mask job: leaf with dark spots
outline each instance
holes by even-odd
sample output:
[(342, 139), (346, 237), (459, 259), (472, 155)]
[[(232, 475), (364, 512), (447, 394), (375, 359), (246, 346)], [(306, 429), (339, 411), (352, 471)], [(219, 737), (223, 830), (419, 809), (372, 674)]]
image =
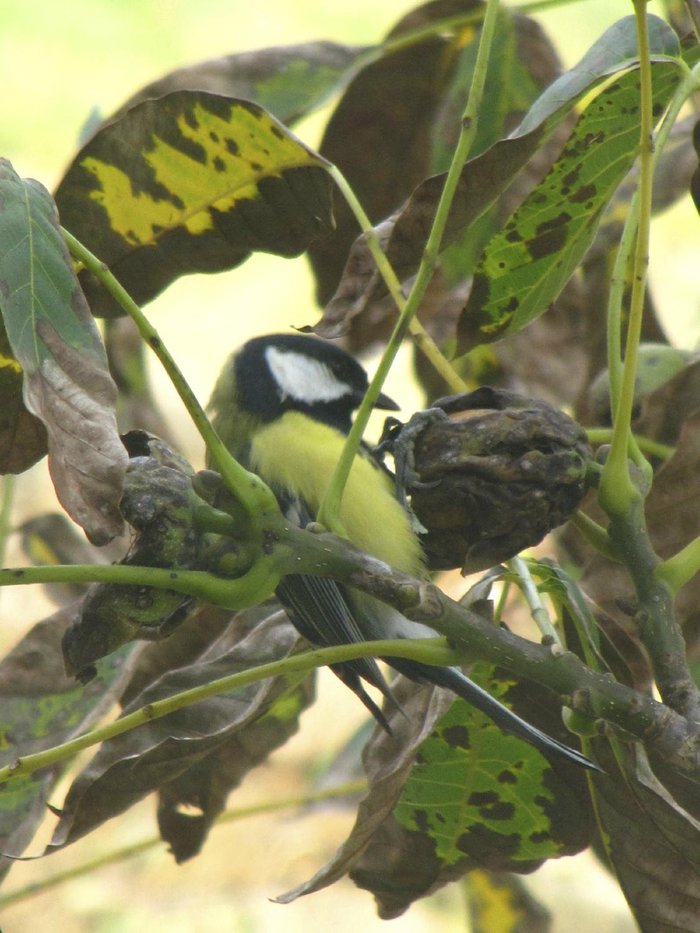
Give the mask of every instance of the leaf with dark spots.
[[(455, 747), (448, 740), (455, 723), (462, 723), (465, 715), (464, 703), (457, 702), (436, 726), (434, 733), (423, 745), (424, 764), (413, 769), (394, 811), (395, 818), (408, 830), (418, 830), (417, 818), (420, 814), (427, 820), (436, 855), (446, 866), (460, 861), (465, 853), (472, 854), (478, 865), (518, 870), (518, 863), (528, 863), (560, 854), (562, 846), (585, 844), (586, 830), (569, 826), (564, 837), (559, 837), (561, 829), (569, 821), (561, 816), (569, 793), (562, 781), (560, 786), (544, 759), (521, 742), (503, 734), (479, 714), (469, 716), (470, 748)], [(513, 784), (494, 780), (494, 772), (499, 775), (507, 762), (517, 779)], [(439, 831), (433, 823), (433, 815), (439, 812), (447, 821)], [(471, 850), (474, 833), (480, 836), (480, 845)], [(513, 864), (501, 861), (505, 847)], [(508, 685), (501, 683), (496, 690), (507, 695)], [(490, 845), (484, 844), (484, 833), (492, 840)], [(483, 665), (482, 677), (489, 669)], [(573, 835), (563, 840), (573, 828)], [(534, 844), (537, 837), (545, 841)]]
[(0, 308), (10, 346), (23, 371), (24, 402), (28, 410), (42, 421), (47, 431), (50, 473), (61, 504), (95, 544), (104, 544), (121, 531), (123, 524), (118, 508), (127, 455), (119, 439), (115, 417), (116, 388), (108, 370), (106, 355), (99, 334), (77, 281), (60, 229), (55, 206), (48, 192), (35, 181), (20, 179), (7, 161), (0, 161)]
[[(638, 76), (635, 70), (628, 72), (590, 101), (580, 117), (567, 145), (544, 179), (515, 212), (508, 224), (508, 233), (498, 232), (487, 245), (475, 270), (473, 290), (458, 324), (458, 352), (463, 353), (480, 343), (488, 342), (521, 329), (547, 310), (558, 295), (594, 240), (602, 213), (632, 165), (639, 146), (639, 117), (628, 115), (629, 105), (638, 97)], [(652, 62), (655, 100), (667, 103), (679, 81), (681, 73), (677, 63), (665, 61)], [(578, 190), (570, 193), (567, 181), (575, 173)], [(522, 239), (513, 241), (512, 230), (519, 230)]]
[[(104, 715), (119, 696), (139, 652), (133, 647), (113, 655), (98, 665), (97, 676), (88, 687), (76, 686), (75, 681), (65, 673), (60, 655), (60, 640), (75, 611), (75, 604), (37, 624), (0, 663), (0, 706), (2, 710), (0, 730), (4, 738), (0, 754), (0, 765), (5, 766), (23, 756), (51, 748), (84, 732)], [(0, 787), (0, 852), (8, 856), (20, 856), (46, 814), (46, 807), (52, 791), (64, 770), (60, 763), (32, 774), (11, 779)], [(13, 865), (10, 858), (0, 860), (0, 874), (4, 874)]]
[[(657, 215), (684, 197), (693, 183), (692, 179), (697, 167), (697, 155), (693, 147), (692, 134), (695, 118), (689, 117), (675, 124), (655, 166), (652, 200), (652, 212)], [(617, 249), (632, 194), (638, 184), (638, 167), (636, 163), (607, 207), (597, 232), (595, 240), (586, 257), (587, 263), (611, 250)]]
[[(166, 788), (161, 802), (165, 828), (173, 835), (173, 844), (182, 843), (182, 858), (192, 854), (193, 838), (172, 814), (182, 804), (197, 803), (207, 818), (200, 824), (198, 837), (201, 842), (230, 789), (273, 748), (295, 730), (298, 716), (311, 696), (302, 676), (294, 675), (290, 678), (277, 678), (201, 701), (106, 742), (71, 785), (47, 853), (77, 840), (151, 792)], [(124, 714), (179, 692), (256, 665), (278, 659), (297, 649), (298, 635), (281, 613), (272, 613), (240, 641), (240, 627), (227, 627), (194, 663), (165, 673), (132, 699)], [(234, 754), (245, 748), (248, 737), (252, 738), (248, 756)], [(217, 784), (216, 763), (222, 765), (221, 784)]]
[[(537, 227), (533, 238), (525, 242), (525, 246), (533, 259), (539, 259), (560, 251), (566, 241), (567, 224), (571, 219), (571, 215), (562, 211), (558, 216), (542, 223)], [(499, 260), (499, 268), (505, 268), (505, 260)]]
[[(55, 193), (63, 224), (104, 262), (138, 303), (148, 302), (179, 276), (190, 273), (222, 271), (240, 264), (254, 249), (285, 256), (299, 255), (313, 239), (327, 234), (332, 227), (329, 180), (325, 161), (307, 148), (262, 108), (250, 102), (203, 92), (182, 90), (154, 100), (145, 100), (99, 130), (77, 155)], [(107, 315), (123, 313), (94, 278), (84, 271), (80, 278), (94, 313)]]
[[(588, 843), (593, 822), (585, 802), (584, 779), (545, 761), (531, 746), (502, 733), (481, 714), (441, 690), (416, 690), (401, 677), (391, 685), (403, 713), (389, 714), (393, 736), (376, 729), (363, 755), (369, 782), (369, 793), (361, 804), (353, 831), (330, 863), (306, 883), (280, 899), (285, 902), (328, 885), (347, 872), (358, 885), (371, 891), (377, 899), (381, 917), (390, 918), (404, 911), (413, 900), (426, 895), (478, 865), (527, 872), (552, 855), (578, 851)], [(511, 683), (493, 680), (489, 665), (479, 665), (470, 674), (508, 702), (513, 692)], [(539, 690), (528, 685), (528, 703)]]

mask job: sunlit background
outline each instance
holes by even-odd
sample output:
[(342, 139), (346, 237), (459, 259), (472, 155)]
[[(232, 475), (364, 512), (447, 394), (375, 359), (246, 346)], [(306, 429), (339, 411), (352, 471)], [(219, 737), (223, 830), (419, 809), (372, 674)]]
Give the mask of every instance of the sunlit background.
[[(92, 113), (108, 114), (139, 87), (173, 68), (232, 52), (319, 39), (355, 44), (373, 44), (413, 5), (403, 0), (356, 0), (342, 5), (314, 0), (262, 0), (254, 5), (218, 0), (75, 0), (37, 4), (19, 0), (3, 0), (0, 34), (0, 154), (10, 159), (20, 175), (35, 177), (51, 189), (74, 154), (81, 129)], [(161, 846), (140, 857), (91, 873), (8, 909), (0, 921), (3, 933), (49, 929), (70, 933), (131, 933), (146, 926), (152, 933), (307, 931), (371, 931), (388, 929), (375, 915), (371, 897), (345, 882), (284, 908), (267, 900), (306, 879), (331, 856), (352, 823), (351, 811), (320, 809), (308, 814), (292, 811), (281, 817), (255, 817), (213, 831), (203, 855), (177, 868)], [(304, 261), (258, 256), (228, 274), (182, 278), (148, 307), (148, 313), (200, 399), (205, 401), (228, 352), (250, 335), (317, 321), (311, 279)], [(230, 803), (237, 808), (301, 793), (342, 746), (363, 713), (354, 699), (329, 676), (322, 679), (320, 701), (305, 717), (301, 734), (250, 777)], [(700, 333), (697, 216), (688, 199), (654, 223), (652, 275), (656, 297), (673, 341), (693, 347)], [(561, 918), (557, 931), (621, 933), (635, 929), (614, 883), (585, 856), (550, 864), (533, 878), (533, 891)], [(65, 852), (42, 861), (19, 864), (5, 884), (9, 891), (155, 834), (152, 801), (146, 802)], [(632, 11), (626, 0), (587, 0), (537, 14), (570, 67), (609, 24)], [(446, 933), (466, 929), (463, 894), (455, 884), (390, 924), (397, 933), (439, 928)], [(18, 589), (2, 593), (0, 644), (4, 651), (33, 623), (53, 609), (43, 596)], [(157, 394), (172, 421), (183, 451), (197, 467), (202, 465), (201, 448), (174, 393), (154, 365)], [(43, 463), (18, 480), (16, 521), (54, 505)], [(387, 388), (408, 410), (419, 400), (403, 366)], [(318, 142), (324, 115), (316, 115), (294, 129), (312, 147)], [(22, 563), (22, 554), (11, 544), (8, 563)]]

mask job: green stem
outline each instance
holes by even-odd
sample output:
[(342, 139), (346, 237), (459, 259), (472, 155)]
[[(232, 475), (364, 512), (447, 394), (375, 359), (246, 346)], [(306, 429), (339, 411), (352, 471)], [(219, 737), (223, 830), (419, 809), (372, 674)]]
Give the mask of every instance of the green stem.
[[(319, 511), (319, 521), (333, 530), (342, 531), (339, 515), (342, 496), (353, 461), (358, 451), (372, 410), (404, 338), (418, 310), (433, 274), (449, 213), (461, 174), (477, 131), (478, 115), (482, 100), (488, 61), (493, 40), (499, 8), (499, 0), (487, 0), (477, 56), (459, 138), (436, 211), (433, 223), (412, 289), (404, 304), (392, 334), (356, 418)], [(390, 288), (395, 300), (401, 293), (400, 285), (393, 272), (389, 274), (396, 281)], [(369, 225), (369, 220), (362, 209), (357, 218), (361, 225)], [(354, 212), (359, 205), (353, 194), (348, 204)], [(389, 265), (381, 250), (380, 269), (387, 269)]]
[(61, 762), (87, 748), (115, 737), (154, 720), (218, 694), (241, 688), (273, 676), (283, 677), (364, 657), (400, 657), (440, 666), (448, 666), (459, 662), (460, 655), (445, 646), (444, 640), (443, 639), (386, 640), (321, 649), (257, 666), (248, 670), (224, 677), (149, 704), (108, 724), (49, 749), (17, 758), (15, 762), (0, 769), (0, 784)]
[(614, 547), (606, 530), (582, 511), (578, 511), (569, 520), (571, 524), (575, 527), (592, 546), (604, 556), (613, 561), (620, 562), (621, 558)]
[[(97, 870), (138, 856), (165, 843), (160, 837), (153, 837), (138, 843), (126, 846), (85, 862), (74, 867), (0, 896), (0, 908), (7, 907), (60, 886), (65, 883), (90, 874)], [(293, 797), (284, 798), (246, 807), (229, 810), (219, 815), (213, 823), (218, 826), (256, 816), (288, 810), (295, 810), (326, 801), (340, 799), (361, 793), (367, 789), (367, 783), (364, 779), (331, 788)]]
[(0, 505), (0, 566), (4, 566), (11, 519), (15, 492), (16, 488), (16, 477), (12, 474), (6, 474), (2, 480), (2, 501)]
[(231, 455), (218, 436), (185, 378), (155, 329), (132, 298), (106, 266), (69, 232), (63, 228), (62, 232), (72, 256), (79, 261), (94, 275), (134, 322), (146, 344), (153, 350), (174, 386), (208, 449), (212, 460), (227, 486), (236, 497), (251, 518), (268, 509), (277, 509), (277, 503), (273, 494), (260, 479), (243, 468)]
[[(649, 455), (662, 460), (667, 460), (671, 458), (675, 452), (675, 448), (671, 446), (640, 435), (634, 434), (633, 436), (639, 449)], [(592, 445), (599, 445), (609, 443), (612, 438), (612, 430), (609, 428), (587, 428), (586, 431), (587, 438)]]
[[(365, 211), (348, 182), (336, 166), (330, 166), (329, 173), (351, 209), (363, 233), (367, 247), (373, 258), (380, 274), (400, 313), (404, 311), (406, 303), (400, 281), (382, 249), (379, 238)], [(415, 343), (449, 387), (455, 393), (466, 391), (466, 384), (439, 349), (437, 344), (414, 316), (410, 323), (410, 329)]]
[(526, 561), (517, 556), (508, 561), (508, 565), (511, 571), (517, 579), (519, 587), (527, 602), (530, 609), (531, 615), (543, 637), (551, 643), (562, 645), (561, 639), (558, 632), (552, 623), (545, 607)]
[(657, 566), (655, 573), (656, 579), (665, 583), (674, 594), (684, 585), (690, 581), (700, 570), (700, 538), (696, 538), (680, 551)]
[[(620, 378), (620, 320), (613, 317), (609, 323), (609, 365), (613, 422), (613, 434), (610, 451), (605, 464), (599, 488), (599, 502), (609, 515), (625, 515), (643, 494), (630, 476), (627, 462), (630, 452), (649, 482), (653, 471), (632, 441), (631, 426), (637, 365), (637, 352), (641, 335), (648, 264), (653, 181), (653, 138), (652, 85), (646, 0), (634, 0), (639, 54), (640, 98), (640, 139), (639, 176), (635, 208), (638, 212), (632, 278), (632, 290), (624, 360)], [(614, 277), (614, 302), (620, 301), (626, 257), (621, 247)], [(634, 229), (634, 217), (629, 226)], [(625, 230), (623, 234), (632, 235)]]
[[(622, 355), (621, 346), (622, 324), (622, 305), (626, 281), (626, 272), (634, 247), (640, 209), (640, 191), (636, 189), (629, 205), (612, 272), (608, 308), (608, 365), (610, 376), (610, 391), (611, 411), (615, 412), (619, 406), (622, 376)], [(680, 112), (690, 95), (697, 90), (700, 82), (700, 65), (696, 65), (692, 71), (679, 61), (679, 67), (685, 68), (685, 74), (671, 101), (657, 134), (652, 156), (652, 175), (655, 170), (667, 141)], [(637, 439), (641, 448), (641, 439)]]
[(204, 571), (190, 570), (175, 570), (125, 564), (103, 565), (51, 565), (36, 567), (0, 569), (0, 586), (54, 583), (111, 583), (124, 585), (149, 586), (176, 591), (196, 598), (202, 601), (233, 610), (238, 610), (255, 605), (271, 595), (279, 582), (280, 574), (276, 561), (258, 560), (247, 573), (234, 579), (226, 579)]

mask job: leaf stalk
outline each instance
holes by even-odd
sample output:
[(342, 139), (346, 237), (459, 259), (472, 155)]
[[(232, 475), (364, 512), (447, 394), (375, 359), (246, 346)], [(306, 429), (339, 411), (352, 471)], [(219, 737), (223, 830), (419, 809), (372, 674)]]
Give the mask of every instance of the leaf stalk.
[[(487, 0), (475, 66), (459, 137), (417, 274), (355, 420), (319, 511), (319, 520), (332, 530), (342, 534), (339, 515), (343, 492), (354, 458), (357, 454), (371, 413), (391, 367), (421, 303), (433, 275), (447, 220), (463, 167), (476, 135), (480, 105), (482, 100), (488, 62), (495, 32), (497, 17), (500, 7), (499, 0)], [(371, 225), (363, 210), (358, 218), (364, 232), (369, 233)], [(393, 282), (391, 290), (395, 300), (401, 293), (400, 285), (392, 269)], [(382, 252), (380, 271), (390, 265)], [(354, 212), (358, 205), (353, 195), (348, 203)], [(463, 382), (459, 391), (463, 391), (467, 387)]]

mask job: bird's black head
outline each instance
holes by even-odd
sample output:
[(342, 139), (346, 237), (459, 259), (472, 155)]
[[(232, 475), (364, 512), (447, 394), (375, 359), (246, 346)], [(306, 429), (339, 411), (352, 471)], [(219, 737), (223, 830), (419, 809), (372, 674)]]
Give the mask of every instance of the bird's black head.
[[(234, 358), (236, 394), (241, 409), (264, 422), (272, 421), (287, 411), (299, 411), (346, 432), (350, 430), (352, 415), (361, 402), (368, 385), (368, 377), (361, 365), (345, 350), (319, 339), (299, 334), (278, 334), (254, 338), (243, 345)], [(381, 395), (376, 407), (395, 410), (397, 406), (387, 396)]]

